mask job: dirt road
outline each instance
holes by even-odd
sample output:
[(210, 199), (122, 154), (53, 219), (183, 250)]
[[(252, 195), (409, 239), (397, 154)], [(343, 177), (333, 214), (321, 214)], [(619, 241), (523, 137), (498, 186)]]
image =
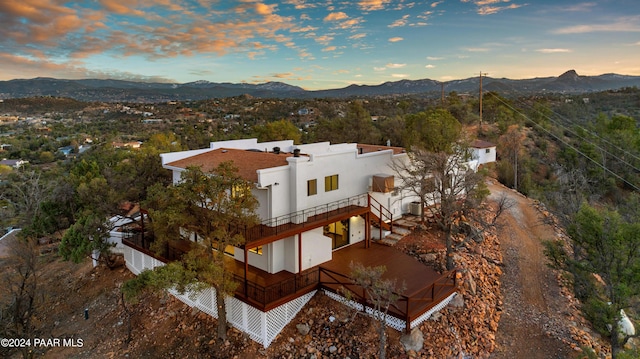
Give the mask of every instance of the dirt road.
[(567, 309), (570, 307), (568, 299), (561, 295), (560, 287), (552, 270), (547, 266), (542, 244), (543, 240), (552, 239), (557, 235), (553, 226), (543, 223), (543, 216), (535, 207), (530, 199), (497, 183), (488, 185), (491, 192), (490, 200), (496, 200), (504, 193), (514, 204), (500, 217), (501, 227), (498, 232), (501, 243), (504, 265), (502, 280), (502, 292), (504, 299), (503, 312), (496, 337), (497, 349), (490, 357), (495, 359), (510, 358), (546, 359), (551, 358), (571, 358), (577, 353), (566, 343), (571, 340), (570, 321), (572, 313)]

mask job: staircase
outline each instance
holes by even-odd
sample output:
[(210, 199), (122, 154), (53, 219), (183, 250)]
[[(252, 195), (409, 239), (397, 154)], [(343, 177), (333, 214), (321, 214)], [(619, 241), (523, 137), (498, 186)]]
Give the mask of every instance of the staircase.
[(394, 246), (397, 242), (412, 232), (417, 225), (413, 220), (403, 218), (394, 222), (392, 231), (381, 240), (378, 242), (390, 246)]
[(394, 221), (392, 217), (392, 213), (386, 208), (372, 197), (370, 197), (371, 219), (371, 224), (379, 229), (381, 234), (388, 231), (390, 232), (378, 242), (389, 246), (393, 246), (401, 239), (413, 231), (417, 224), (408, 217)]

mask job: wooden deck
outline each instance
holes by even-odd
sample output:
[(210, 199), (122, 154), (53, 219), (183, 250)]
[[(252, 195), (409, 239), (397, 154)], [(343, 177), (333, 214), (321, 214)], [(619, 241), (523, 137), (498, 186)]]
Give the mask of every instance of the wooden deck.
[[(383, 265), (387, 268), (382, 278), (395, 280), (398, 288), (405, 287), (397, 292), (399, 299), (389, 308), (389, 314), (404, 321), (408, 328), (411, 322), (445, 299), (456, 290), (455, 271), (439, 274), (414, 258), (390, 247), (373, 242), (369, 248), (364, 248), (364, 241), (340, 249), (333, 252), (332, 260), (321, 265), (296, 274), (285, 271), (272, 274), (249, 265), (245, 280), (245, 264), (230, 257), (226, 257), (226, 264), (238, 285), (235, 297), (263, 311), (267, 311), (300, 296), (320, 288), (340, 294), (339, 288), (346, 288), (352, 292), (354, 300), (366, 305), (367, 299), (361, 288), (355, 285), (349, 277), (350, 271), (350, 263), (357, 262), (370, 267)], [(123, 240), (124, 244), (164, 262), (169, 260), (152, 252), (147, 248), (142, 248), (134, 240)]]
[(350, 263), (358, 262), (367, 267), (371, 267), (384, 265), (386, 270), (382, 278), (396, 281), (396, 288), (405, 288), (396, 292), (399, 298), (389, 309), (389, 314), (405, 321), (408, 330), (411, 322), (429, 310), (456, 291), (455, 271), (439, 274), (414, 258), (395, 249), (378, 243), (374, 243), (368, 248), (364, 248), (362, 244), (352, 245), (334, 252), (332, 260), (320, 266), (320, 284), (322, 288), (338, 293), (338, 288), (342, 287), (348, 289), (357, 300), (364, 304), (367, 300), (362, 289), (354, 285), (348, 277), (350, 270)]

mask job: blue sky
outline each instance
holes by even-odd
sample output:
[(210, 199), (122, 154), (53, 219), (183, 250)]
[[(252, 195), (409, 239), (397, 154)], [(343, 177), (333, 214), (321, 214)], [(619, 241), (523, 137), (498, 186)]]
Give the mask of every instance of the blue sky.
[(569, 1), (559, 0), (453, 0), (434, 1), (384, 0), (337, 1), (331, 0), (235, 1), (213, 0), (104, 0), (82, 1), (47, 0), (0, 0), (0, 80), (38, 77), (77, 78), (106, 78), (183, 83), (198, 80), (257, 83), (280, 81), (312, 90), (343, 87), (353, 84), (376, 84), (404, 79), (430, 79), (444, 81), (478, 76), (480, 70), (492, 77), (525, 78), (557, 76), (572, 68), (582, 75), (597, 75), (610, 72), (640, 76), (640, 0)]

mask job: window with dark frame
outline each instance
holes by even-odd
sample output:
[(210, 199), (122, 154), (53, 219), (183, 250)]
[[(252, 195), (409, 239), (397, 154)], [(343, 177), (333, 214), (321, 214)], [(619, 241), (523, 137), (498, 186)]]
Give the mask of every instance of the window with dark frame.
[(339, 185), (338, 176), (336, 173), (335, 175), (327, 176), (325, 178), (325, 192), (334, 191), (332, 190), (337, 190)]
[(317, 193), (317, 179), (312, 179), (307, 181), (307, 190), (308, 196), (316, 195)]

